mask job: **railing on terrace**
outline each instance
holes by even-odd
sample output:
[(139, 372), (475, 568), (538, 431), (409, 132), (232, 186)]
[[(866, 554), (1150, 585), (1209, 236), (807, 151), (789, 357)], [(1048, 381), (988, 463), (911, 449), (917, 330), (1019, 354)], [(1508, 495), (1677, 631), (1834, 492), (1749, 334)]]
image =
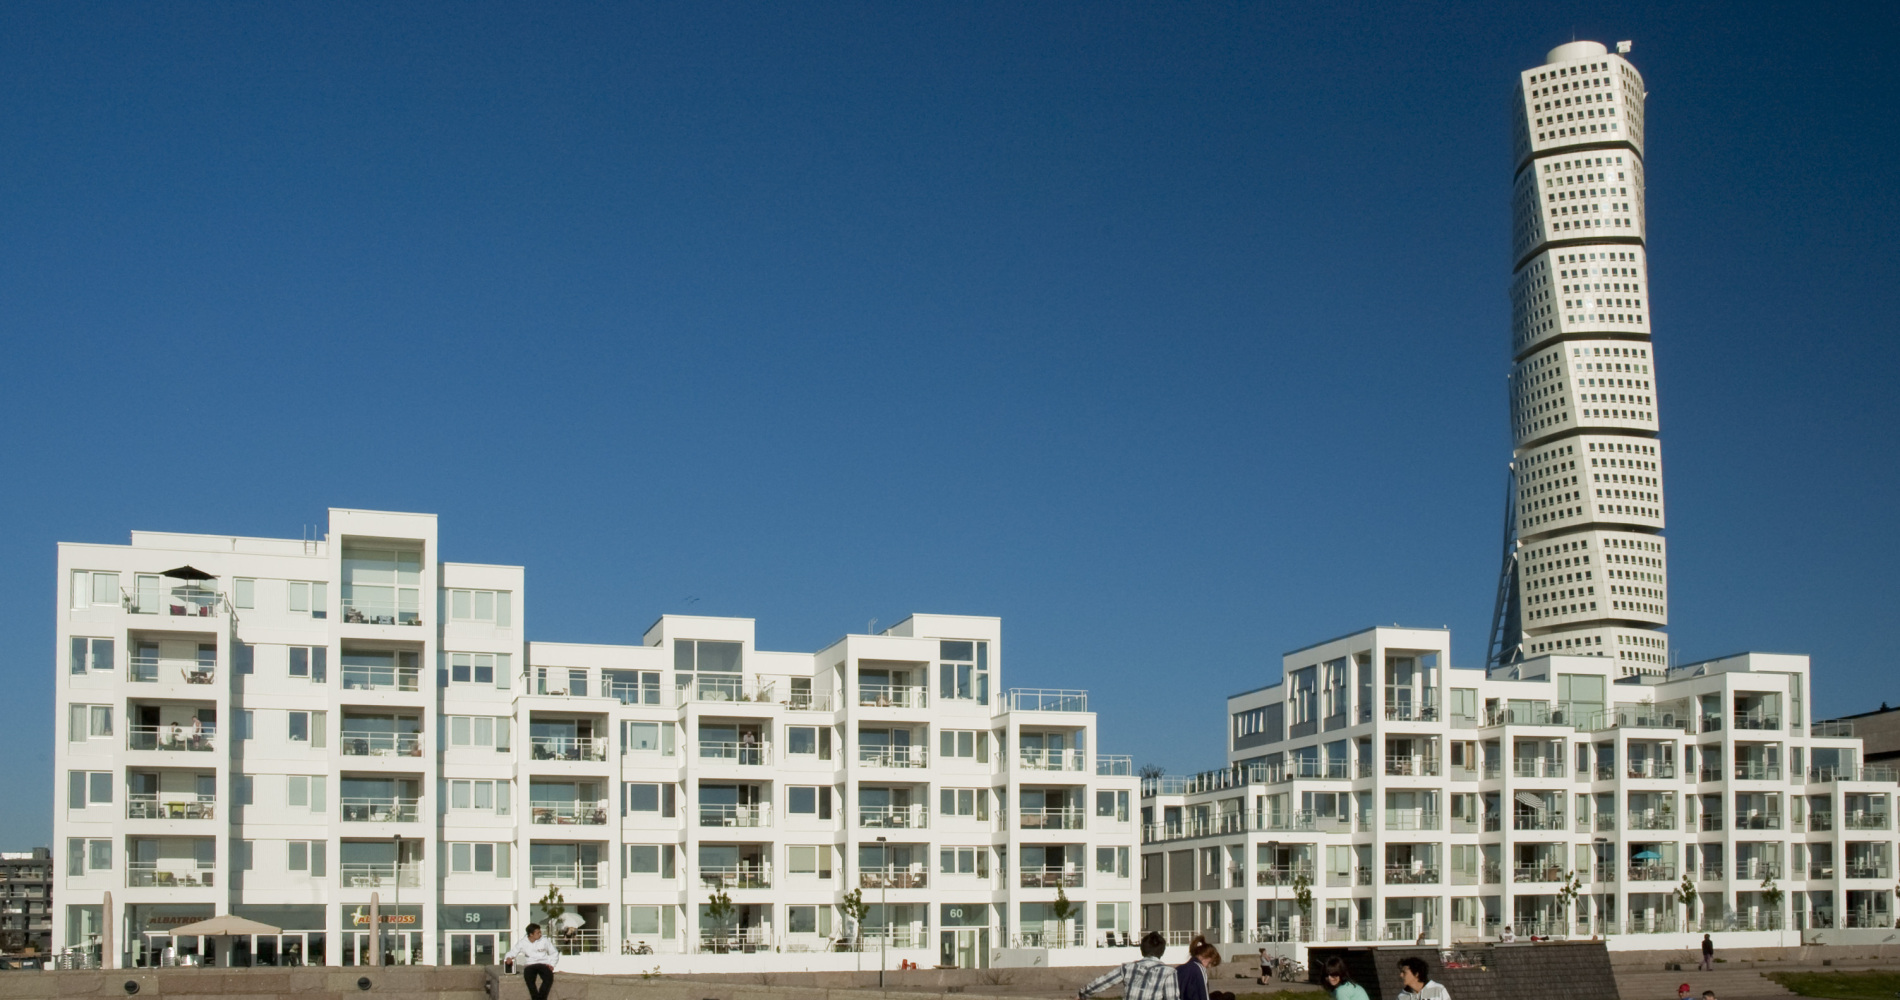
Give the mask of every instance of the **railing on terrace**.
[(1542, 938), (1566, 936), (1570, 931), (1567, 921), (1559, 917), (1517, 919), (1512, 922), (1513, 933), (1521, 940), (1529, 940), (1534, 937)]
[(418, 819), (420, 799), (412, 797), (348, 797), (339, 799), (343, 822), (413, 822)]
[(166, 676), (168, 670), (177, 670), (177, 681), (189, 684), (211, 684), (215, 679), (215, 661), (190, 661), (172, 660), (169, 668), (159, 657), (135, 656), (128, 657), (128, 680), (139, 683), (152, 683), (173, 679)]
[(1637, 812), (1633, 811), (1629, 814), (1628, 829), (1633, 830), (1676, 830), (1675, 814), (1667, 812)]
[(1019, 869), (1019, 885), (1023, 888), (1078, 888), (1084, 885), (1084, 872), (1078, 868), (1065, 868), (1057, 866), (1037, 867), (1032, 866)]
[(772, 683), (760, 684), (748, 684), (743, 676), (702, 673), (696, 676), (692, 685), (677, 688), (675, 702), (682, 705), (691, 702), (730, 702), (767, 703), (775, 701), (776, 685)]
[(1300, 865), (1290, 866), (1263, 866), (1255, 870), (1255, 884), (1259, 886), (1291, 886), (1303, 875), (1310, 882), (1313, 877), (1313, 869), (1309, 866)]
[(410, 863), (399, 866), (394, 863), (367, 863), (351, 862), (338, 864), (339, 885), (348, 888), (395, 888), (399, 882), (402, 887), (414, 887), (421, 885), (420, 864)]
[(1734, 778), (1740, 780), (1781, 780), (1781, 769), (1779, 764), (1769, 764), (1761, 762), (1741, 761), (1735, 764), (1733, 770)]
[(1845, 877), (1851, 879), (1886, 879), (1890, 877), (1891, 868), (1885, 861), (1861, 861), (1850, 858), (1845, 866)]
[(1648, 760), (1630, 762), (1626, 770), (1627, 777), (1633, 779), (1654, 779), (1673, 780), (1678, 776), (1674, 761), (1647, 759)]
[(607, 757), (607, 739), (603, 737), (542, 737), (530, 737), (531, 759), (538, 760), (586, 761), (605, 761)]
[(867, 829), (928, 829), (930, 812), (920, 804), (907, 807), (862, 807), (858, 809), (859, 827)]
[(1617, 880), (1618, 872), (1618, 865), (1602, 863), (1597, 863), (1592, 866), (1591, 877), (1592, 882), (1600, 882), (1613, 883)]
[(1731, 914), (1729, 921), (1731, 931), (1769, 931), (1782, 929), (1781, 914), (1777, 911), (1758, 910)]
[(1868, 928), (1891, 929), (1892, 921), (1887, 911), (1864, 908), (1858, 908), (1848, 911), (1843, 915), (1842, 928)]
[(1819, 738), (1852, 738), (1854, 734), (1854, 724), (1847, 721), (1824, 721), (1812, 723), (1811, 736)]
[(175, 861), (127, 861), (127, 887), (215, 887), (215, 866), (211, 863), (180, 859)]
[(1502, 863), (1492, 862), (1484, 862), (1481, 866), (1481, 876), (1483, 884), (1501, 884), (1503, 877)]
[(1832, 862), (1810, 862), (1807, 877), (1811, 880), (1831, 880), (1835, 878), (1835, 869)]
[(1095, 772), (1097, 776), (1133, 776), (1134, 772), (1131, 755), (1097, 755), (1096, 759)]
[(1782, 877), (1782, 867), (1778, 862), (1754, 858), (1746, 858), (1736, 860), (1734, 872), (1736, 880), (1759, 881), (1763, 879)]
[(1451, 885), (1475, 885), (1479, 883), (1479, 872), (1474, 869), (1454, 869), (1450, 870), (1449, 879)]
[(135, 593), (126, 593), (122, 598), (122, 605), (126, 611), (136, 614), (165, 614), (186, 617), (211, 617), (219, 614), (224, 604), (224, 594), (210, 589), (191, 586), (171, 587), (167, 593), (147, 591), (143, 598)]
[(1568, 776), (1564, 761), (1558, 758), (1527, 758), (1513, 760), (1513, 774), (1518, 777), (1562, 778)]
[(1538, 813), (1526, 811), (1513, 814), (1513, 829), (1534, 831), (1555, 830), (1563, 830), (1567, 828), (1566, 814), (1558, 811), (1549, 811)]
[(1732, 714), (1734, 730), (1753, 730), (1757, 731), (1781, 729), (1781, 720), (1778, 714), (1755, 711), (1739, 711)]
[(531, 823), (542, 825), (605, 825), (608, 818), (608, 804), (603, 801), (592, 802), (569, 800), (531, 801), (530, 808)]
[(1724, 822), (1721, 814), (1712, 812), (1703, 812), (1700, 817), (1700, 830), (1708, 832), (1721, 832), (1724, 828)]
[(1720, 714), (1706, 713), (1700, 716), (1698, 729), (1702, 733), (1720, 732), (1724, 727), (1723, 718)]
[(908, 747), (857, 747), (857, 762), (868, 768), (925, 768), (931, 761), (929, 750), (918, 744)]
[(1385, 759), (1384, 774), (1391, 776), (1438, 776), (1443, 772), (1440, 760), (1433, 757), (1388, 755)]
[(1713, 862), (1706, 862), (1694, 872), (1696, 879), (1700, 881), (1721, 881), (1726, 880), (1726, 866), (1718, 861)]
[(568, 955), (599, 953), (605, 950), (602, 932), (598, 929), (581, 928), (573, 930), (564, 930), (553, 934), (551, 938), (559, 954)]
[(1387, 865), (1384, 872), (1384, 883), (1388, 885), (1435, 885), (1440, 883), (1440, 870), (1433, 866)]
[(731, 764), (737, 766), (763, 766), (772, 762), (771, 744), (759, 742), (733, 742), (700, 740), (698, 755), (700, 759)]
[(722, 804), (702, 803), (697, 807), (699, 815), (699, 826), (706, 827), (749, 828), (771, 825), (771, 813), (768, 806), (757, 804)]
[(1678, 925), (1675, 916), (1671, 913), (1652, 916), (1632, 916), (1625, 921), (1624, 934), (1651, 934), (1676, 933)]
[(417, 609), (400, 607), (397, 602), (352, 596), (340, 599), (344, 622), (356, 624), (420, 626), (422, 621)]
[(1385, 720), (1390, 721), (1415, 721), (1431, 722), (1439, 719), (1439, 710), (1435, 704), (1416, 704), (1410, 703), (1392, 704), (1385, 705)]
[(739, 864), (730, 866), (704, 866), (699, 869), (698, 874), (702, 885), (726, 888), (753, 889), (772, 888), (772, 867), (768, 864)]
[[(731, 931), (703, 931), (699, 936), (697, 950), (702, 953), (754, 953), (772, 950), (774, 943), (764, 927), (738, 928)], [(878, 933), (877, 929), (866, 928), (861, 935), (862, 940), (856, 946), (849, 946), (844, 950), (876, 950), (878, 945), (863, 943)]]
[(1677, 876), (1677, 867), (1672, 863), (1648, 862), (1630, 863), (1627, 869), (1629, 881), (1674, 881)]
[(215, 819), (216, 806), (215, 797), (201, 797), (194, 799), (160, 801), (156, 793), (132, 793), (127, 796), (127, 810), (126, 815), (128, 819)]
[(1005, 694), (1007, 708), (1012, 711), (1067, 712), (1088, 712), (1088, 694), (1087, 690), (1011, 688)]
[(1504, 725), (1563, 725), (1560, 712), (1557, 719), (1553, 719), (1553, 714), (1549, 703), (1533, 703), (1528, 705), (1510, 706), (1487, 711), (1485, 721), (1486, 728)]
[(1435, 929), (1428, 924), (1421, 928), (1410, 919), (1384, 920), (1379, 939), (1385, 941), (1412, 941), (1420, 937), (1431, 938), (1435, 937)]
[(1782, 828), (1782, 819), (1780, 815), (1772, 813), (1765, 814), (1749, 813), (1744, 812), (1735, 814), (1734, 821), (1734, 830), (1778, 830)]
[(1055, 750), (1047, 749), (1019, 748), (1017, 758), (1018, 766), (1025, 770), (1084, 772), (1087, 767), (1087, 755), (1084, 751), (1071, 749)]
[(1406, 830), (1435, 831), (1440, 829), (1440, 815), (1435, 812), (1422, 812), (1414, 810), (1388, 810), (1385, 814), (1384, 828), (1388, 830)]
[(348, 756), (422, 756), (422, 735), (418, 733), (396, 733), (347, 730), (340, 733), (340, 746), (342, 754)]
[(1890, 822), (1889, 815), (1884, 812), (1869, 812), (1865, 813), (1851, 812), (1844, 815), (1843, 829), (1850, 830), (1884, 830), (1889, 828)]
[(1023, 809), (1018, 812), (1018, 829), (1027, 830), (1080, 830), (1085, 828), (1086, 811), (1081, 809), (1043, 808), (1041, 809)]
[(1827, 832), (1834, 830), (1834, 821), (1832, 811), (1810, 811), (1807, 819), (1810, 830), (1814, 832)]
[(196, 733), (188, 726), (167, 725), (163, 726), (129, 726), (127, 733), (129, 750), (146, 750), (192, 752), (209, 752), (216, 749), (216, 731), (214, 727), (201, 727)]
[(598, 888), (601, 880), (600, 865), (576, 863), (572, 864), (553, 863), (549, 864), (531, 864), (530, 869), (532, 885), (536, 887), (559, 885), (578, 888)]
[(924, 687), (870, 683), (861, 683), (858, 687), (858, 705), (864, 707), (895, 708), (923, 708), (928, 706), (928, 689)]
[(346, 665), (341, 668), (340, 678), (344, 690), (416, 692), (420, 690), (420, 667)]
[(1521, 865), (1513, 867), (1513, 883), (1545, 883), (1566, 881), (1569, 873), (1559, 864), (1546, 864)]
[(919, 889), (928, 888), (928, 872), (921, 866), (908, 869), (899, 868), (864, 869), (859, 872), (859, 887), (877, 889)]

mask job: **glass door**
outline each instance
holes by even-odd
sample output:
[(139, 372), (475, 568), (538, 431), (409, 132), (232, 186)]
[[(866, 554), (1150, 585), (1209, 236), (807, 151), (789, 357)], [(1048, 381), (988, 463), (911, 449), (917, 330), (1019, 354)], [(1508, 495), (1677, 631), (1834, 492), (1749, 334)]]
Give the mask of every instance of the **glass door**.
[(499, 961), (498, 950), (499, 940), (496, 932), (453, 932), (448, 935), (448, 965), (494, 965)]

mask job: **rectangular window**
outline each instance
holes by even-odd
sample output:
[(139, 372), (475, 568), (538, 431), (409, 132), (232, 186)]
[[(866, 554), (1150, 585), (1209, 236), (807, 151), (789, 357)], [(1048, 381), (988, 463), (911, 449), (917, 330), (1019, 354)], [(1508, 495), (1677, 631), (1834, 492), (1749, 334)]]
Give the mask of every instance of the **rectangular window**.
[(246, 774), (233, 773), (231, 777), (233, 806), (248, 806), (254, 803), (254, 776)]
[(111, 738), (112, 734), (112, 707), (104, 705), (91, 705), (75, 704), (69, 706), (69, 742), (79, 742), (91, 739)]
[(327, 619), (327, 584), (323, 582), (301, 581), (290, 581), (287, 588), (288, 596), (288, 611), (294, 615), (307, 615), (314, 619)]
[(490, 623), (498, 627), (511, 627), (511, 592), (495, 591), (452, 589), (449, 593), (450, 620), (455, 621), (478, 622)]
[(91, 805), (110, 805), (113, 800), (113, 772), (69, 771), (69, 798), (68, 807), (72, 809), (84, 809)]
[(940, 734), (939, 747), (941, 757), (966, 759), (981, 763), (988, 763), (988, 731), (979, 731), (942, 730)]
[(95, 672), (106, 672), (114, 669), (114, 640), (109, 638), (94, 638), (72, 637), (70, 648), (70, 673), (83, 674), (89, 670)]
[(989, 874), (989, 860), (992, 848), (978, 846), (968, 847), (943, 847), (940, 852), (941, 875), (963, 875), (987, 878)]
[(627, 876), (642, 875), (671, 879), (676, 876), (674, 849), (673, 845), (653, 845), (637, 844), (626, 846), (626, 872)]
[(946, 640), (940, 642), (940, 696), (945, 699), (968, 700), (987, 706), (989, 700), (989, 670), (988, 645), (987, 641)]
[(741, 672), (742, 643), (729, 641), (693, 640), (675, 640), (675, 670), (683, 673), (704, 672), (734, 674)]
[(510, 813), (511, 794), (510, 789), (511, 782), (507, 780), (477, 780), (453, 779), (448, 782), (449, 794), (449, 809), (454, 810), (470, 810), (505, 815)]
[(675, 786), (669, 783), (628, 783), (623, 786), (623, 807), (626, 814), (647, 813), (669, 818), (675, 817)]
[(254, 726), (254, 710), (245, 709), (234, 712), (234, 719), (236, 730), (236, 739), (241, 740), (249, 740), (253, 738)]
[(506, 717), (485, 717), (452, 716), (447, 718), (450, 748), (492, 749), (498, 752), (510, 751), (510, 719)]
[(806, 875), (828, 880), (833, 877), (833, 848), (829, 845), (790, 845), (788, 849), (788, 862), (790, 873), (794, 875)]
[(239, 609), (255, 609), (255, 588), (256, 580), (248, 578), (234, 578), (233, 583), (233, 602), (235, 607)]
[(119, 573), (113, 572), (75, 570), (72, 574), (71, 595), (73, 608), (78, 609), (94, 606), (118, 606), (122, 603), (119, 585)]
[(787, 753), (793, 755), (806, 755), (815, 756), (817, 751), (817, 727), (793, 726), (787, 728)]
[(254, 673), (254, 645), (246, 643), (235, 643), (233, 647), (233, 666), (236, 673), (248, 675)]
[(98, 839), (88, 840), (76, 838), (69, 839), (68, 876), (83, 876), (90, 872), (109, 871), (112, 866), (112, 841), (107, 839)]
[(989, 816), (989, 789), (961, 789), (945, 788), (940, 790), (940, 812), (946, 816), (974, 817), (979, 820), (987, 820)]
[(472, 684), (480, 686), (497, 686), (498, 678), (505, 680), (508, 675), (508, 666), (511, 658), (509, 654), (471, 653), (450, 653), (449, 680), (451, 684)]
[(317, 814), (325, 810), (325, 788), (326, 778), (322, 776), (305, 776), (293, 775), (287, 777), (287, 805), (293, 808), (306, 809)]
[(623, 734), (623, 752), (627, 754), (657, 754), (663, 756), (673, 756), (676, 752), (674, 727), (672, 723), (636, 722), (629, 721), (624, 723)]
[(327, 712), (290, 711), (288, 715), (288, 741), (308, 743), (312, 748), (323, 748), (327, 746)]
[(327, 647), (319, 646), (315, 647), (289, 646), (289, 677), (309, 680), (315, 683), (323, 683), (327, 681)]
[(508, 877), (507, 852), (509, 846), (505, 843), (450, 843), (449, 848), (450, 872), (457, 874), (476, 874)]

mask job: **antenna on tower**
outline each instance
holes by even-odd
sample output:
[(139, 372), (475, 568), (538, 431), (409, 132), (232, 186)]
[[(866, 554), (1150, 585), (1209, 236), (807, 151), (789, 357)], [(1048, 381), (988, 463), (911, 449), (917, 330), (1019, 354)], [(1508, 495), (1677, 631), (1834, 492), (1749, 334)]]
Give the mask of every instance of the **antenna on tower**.
[(875, 627), (879, 619), (874, 617), (867, 622), (866, 631), (867, 634), (876, 635)]

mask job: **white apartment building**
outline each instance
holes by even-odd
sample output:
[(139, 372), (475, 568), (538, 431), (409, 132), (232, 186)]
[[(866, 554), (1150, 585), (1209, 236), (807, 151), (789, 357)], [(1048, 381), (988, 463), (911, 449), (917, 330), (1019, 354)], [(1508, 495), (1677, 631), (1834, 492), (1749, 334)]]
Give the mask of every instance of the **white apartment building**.
[(1490, 672), (1450, 668), (1449, 634), (1443, 630), (1379, 627), (1285, 654), (1282, 682), (1228, 698), (1229, 767), (1195, 776), (1143, 779), (1142, 925), (1180, 939), (1197, 932), (1224, 941), (1469, 941), (1500, 935), (1606, 935), (1612, 949), (1688, 948), (1703, 931), (1734, 932), (1725, 943), (1779, 945), (1778, 929), (1893, 927), (1894, 771), (1862, 765), (1860, 743), (1844, 723), (1809, 723), (1810, 673), (1806, 656), (1748, 653), (1630, 677), (1608, 657), (1546, 655)]
[(1628, 60), (1599, 43), (1580, 40), (1552, 49), (1545, 64), (1520, 73), (1514, 139), (1511, 424), (1514, 444), (1505, 561), (1487, 666), (1548, 653), (1602, 656), (1615, 660), (1623, 674), (1661, 674), (1669, 663), (1665, 516), (1646, 248), (1644, 79)]
[(59, 551), (55, 948), (94, 952), (109, 964), (153, 965), (169, 947), (189, 958), (204, 945), (171, 929), (228, 911), (284, 930), (240, 941), (225, 961), (359, 965), (371, 958), (372, 898), (394, 962), (492, 964), (555, 887), (570, 918), (554, 937), (579, 969), (721, 968), (778, 955), (783, 968), (869, 968), (865, 954), (828, 954), (866, 942), (896, 962), (982, 966), (1002, 947), (1053, 948), (1053, 964), (1081, 963), (1134, 929), (1135, 780), (1129, 758), (1102, 755), (1086, 692), (1005, 689), (999, 619), (917, 614), (875, 635), (848, 635), (812, 654), (758, 650), (751, 619), (662, 616), (631, 646), (527, 642), (524, 569), (440, 561), (434, 515), (333, 509), (322, 541), (134, 532), (129, 545), (61, 544)]

